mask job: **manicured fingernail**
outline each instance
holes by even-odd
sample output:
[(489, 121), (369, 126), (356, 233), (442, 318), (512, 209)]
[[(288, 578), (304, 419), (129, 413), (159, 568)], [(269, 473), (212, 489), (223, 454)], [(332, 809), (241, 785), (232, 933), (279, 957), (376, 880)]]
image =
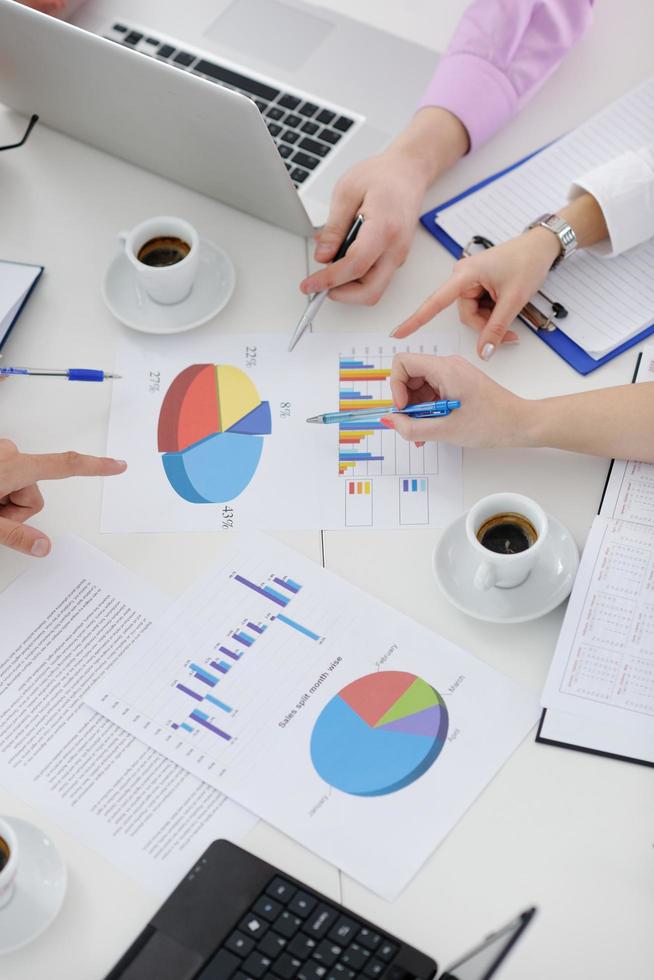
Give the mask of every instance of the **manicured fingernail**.
[(387, 417), (385, 417), (380, 419), (381, 424), (388, 428), (393, 429), (395, 428), (394, 421)]
[(425, 442), (423, 441), (417, 441), (413, 444), (417, 447), (415, 448), (421, 448), (424, 446)]
[(495, 352), (495, 345), (491, 343), (487, 343), (483, 346), (480, 357), (485, 361), (489, 361)]
[(31, 548), (31, 554), (36, 557), (43, 557), (49, 552), (49, 544), (46, 538), (38, 538), (33, 544)]
[(390, 330), (389, 336), (391, 337), (395, 337), (400, 328), (401, 325), (397, 325), (391, 332)]
[(501, 343), (503, 347), (507, 346), (511, 346), (518, 345), (521, 341), (518, 338), (514, 339), (505, 340)]
[(127, 468), (127, 461), (120, 459), (118, 459), (114, 461), (120, 466), (123, 471)]

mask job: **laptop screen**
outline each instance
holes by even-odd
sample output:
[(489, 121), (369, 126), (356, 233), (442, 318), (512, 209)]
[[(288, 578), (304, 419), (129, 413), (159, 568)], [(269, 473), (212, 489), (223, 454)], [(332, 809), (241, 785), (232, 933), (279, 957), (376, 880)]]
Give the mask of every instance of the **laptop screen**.
[(489, 980), (528, 924), (536, 910), (532, 908), (523, 913), (509, 924), (491, 935), (482, 943), (460, 960), (454, 964), (441, 976), (440, 980)]

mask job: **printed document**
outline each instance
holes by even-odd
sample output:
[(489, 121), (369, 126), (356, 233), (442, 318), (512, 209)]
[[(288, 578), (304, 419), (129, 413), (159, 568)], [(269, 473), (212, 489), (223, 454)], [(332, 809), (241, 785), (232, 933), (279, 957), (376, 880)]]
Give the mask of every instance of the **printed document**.
[(528, 733), (538, 716), (537, 699), (461, 649), (265, 535), (245, 535), (87, 692), (87, 703), (152, 748), (265, 819), (387, 899), (396, 897)]
[(254, 825), (256, 818), (170, 759), (147, 746), (82, 702), (83, 696), (102, 674), (124, 657), (136, 641), (151, 630), (153, 617), (159, 616), (166, 604), (164, 597), (115, 562), (81, 540), (71, 537), (56, 542), (50, 557), (38, 561), (0, 595), (1, 648), (0, 659), (0, 783), (57, 821), (61, 827), (135, 879), (142, 887), (164, 898), (213, 839), (223, 836), (238, 842)]
[(426, 527), (447, 525), (462, 511), (462, 468), (460, 447), (429, 442), (418, 448), (378, 421), (335, 424), (308, 424), (305, 419), (328, 411), (391, 408), (389, 378), (394, 352), (406, 349), (428, 353), (453, 353), (457, 343), (457, 328), (440, 330), (438, 345), (366, 342), (365, 335), (306, 334), (291, 355), (286, 334), (123, 338), (115, 366), (122, 379), (113, 386), (108, 453), (128, 460), (129, 468), (119, 481), (105, 481), (102, 529), (110, 532), (207, 530)]

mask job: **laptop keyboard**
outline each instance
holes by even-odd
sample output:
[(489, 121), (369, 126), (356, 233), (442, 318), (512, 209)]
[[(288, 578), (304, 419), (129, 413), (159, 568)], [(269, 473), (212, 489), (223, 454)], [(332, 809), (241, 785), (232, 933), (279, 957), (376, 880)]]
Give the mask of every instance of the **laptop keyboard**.
[(272, 84), (243, 74), (134, 29), (122, 23), (115, 23), (106, 37), (142, 54), (151, 56), (217, 84), (241, 93), (254, 101), (263, 117), (294, 184), (297, 189), (311, 177), (341, 140), (357, 123), (356, 119), (301, 95), (285, 91)]
[(378, 980), (409, 980), (405, 971), (391, 966), (399, 948), (397, 944), (334, 905), (280, 875), (276, 875), (234, 929), (195, 980), (357, 980)]

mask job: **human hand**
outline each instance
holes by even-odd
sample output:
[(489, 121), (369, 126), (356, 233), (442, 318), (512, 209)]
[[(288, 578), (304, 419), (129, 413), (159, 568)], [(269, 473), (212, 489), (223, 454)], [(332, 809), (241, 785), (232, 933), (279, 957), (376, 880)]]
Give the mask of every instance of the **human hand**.
[(477, 254), (464, 258), (457, 263), (449, 280), (426, 300), (417, 311), (391, 333), (394, 338), (404, 338), (426, 323), (456, 300), (461, 321), (479, 332), (477, 351), (482, 360), (489, 360), (501, 343), (517, 342), (519, 336), (508, 328), (520, 311), (542, 285), (552, 264), (561, 250), (558, 240), (548, 229), (536, 228), (525, 234)]
[(406, 405), (437, 400), (459, 400), (462, 406), (444, 417), (429, 419), (413, 419), (406, 415), (394, 414), (381, 419), (386, 426), (394, 429), (405, 439), (418, 442), (437, 441), (475, 448), (527, 444), (527, 421), (530, 416), (530, 404), (488, 378), (484, 373), (460, 356), (441, 357), (430, 355), (403, 353), (394, 357), (390, 379), (392, 393), (396, 408), (403, 409)]
[(361, 162), (343, 176), (336, 186), (327, 223), (317, 236), (314, 256), (317, 262), (330, 263), (347, 234), (357, 214), (362, 213), (365, 220), (358, 236), (343, 258), (306, 278), (300, 285), (300, 290), (308, 295), (330, 289), (330, 299), (355, 304), (374, 305), (380, 298), (397, 268), (405, 262), (416, 227), (426, 184), (409, 162), (399, 160), (395, 154), (388, 152)]
[(406, 128), (383, 153), (359, 163), (341, 178), (335, 189), (328, 221), (317, 237), (315, 260), (322, 263), (330, 263), (346, 236), (357, 214), (363, 214), (365, 222), (356, 240), (342, 259), (307, 277), (299, 286), (306, 295), (329, 289), (331, 298), (343, 302), (372, 305), (378, 301), (396, 270), (405, 261), (417, 224), (426, 187), (467, 151), (469, 143), (467, 132), (459, 119), (447, 110), (434, 106), (421, 108)]
[(25, 554), (43, 558), (49, 553), (51, 546), (49, 538), (35, 528), (23, 524), (42, 509), (44, 501), (36, 481), (43, 479), (59, 479), (75, 476), (110, 476), (125, 472), (126, 462), (108, 458), (102, 458), (70, 452), (51, 454), (24, 454), (19, 452), (15, 444), (7, 439), (0, 439), (0, 543)]

